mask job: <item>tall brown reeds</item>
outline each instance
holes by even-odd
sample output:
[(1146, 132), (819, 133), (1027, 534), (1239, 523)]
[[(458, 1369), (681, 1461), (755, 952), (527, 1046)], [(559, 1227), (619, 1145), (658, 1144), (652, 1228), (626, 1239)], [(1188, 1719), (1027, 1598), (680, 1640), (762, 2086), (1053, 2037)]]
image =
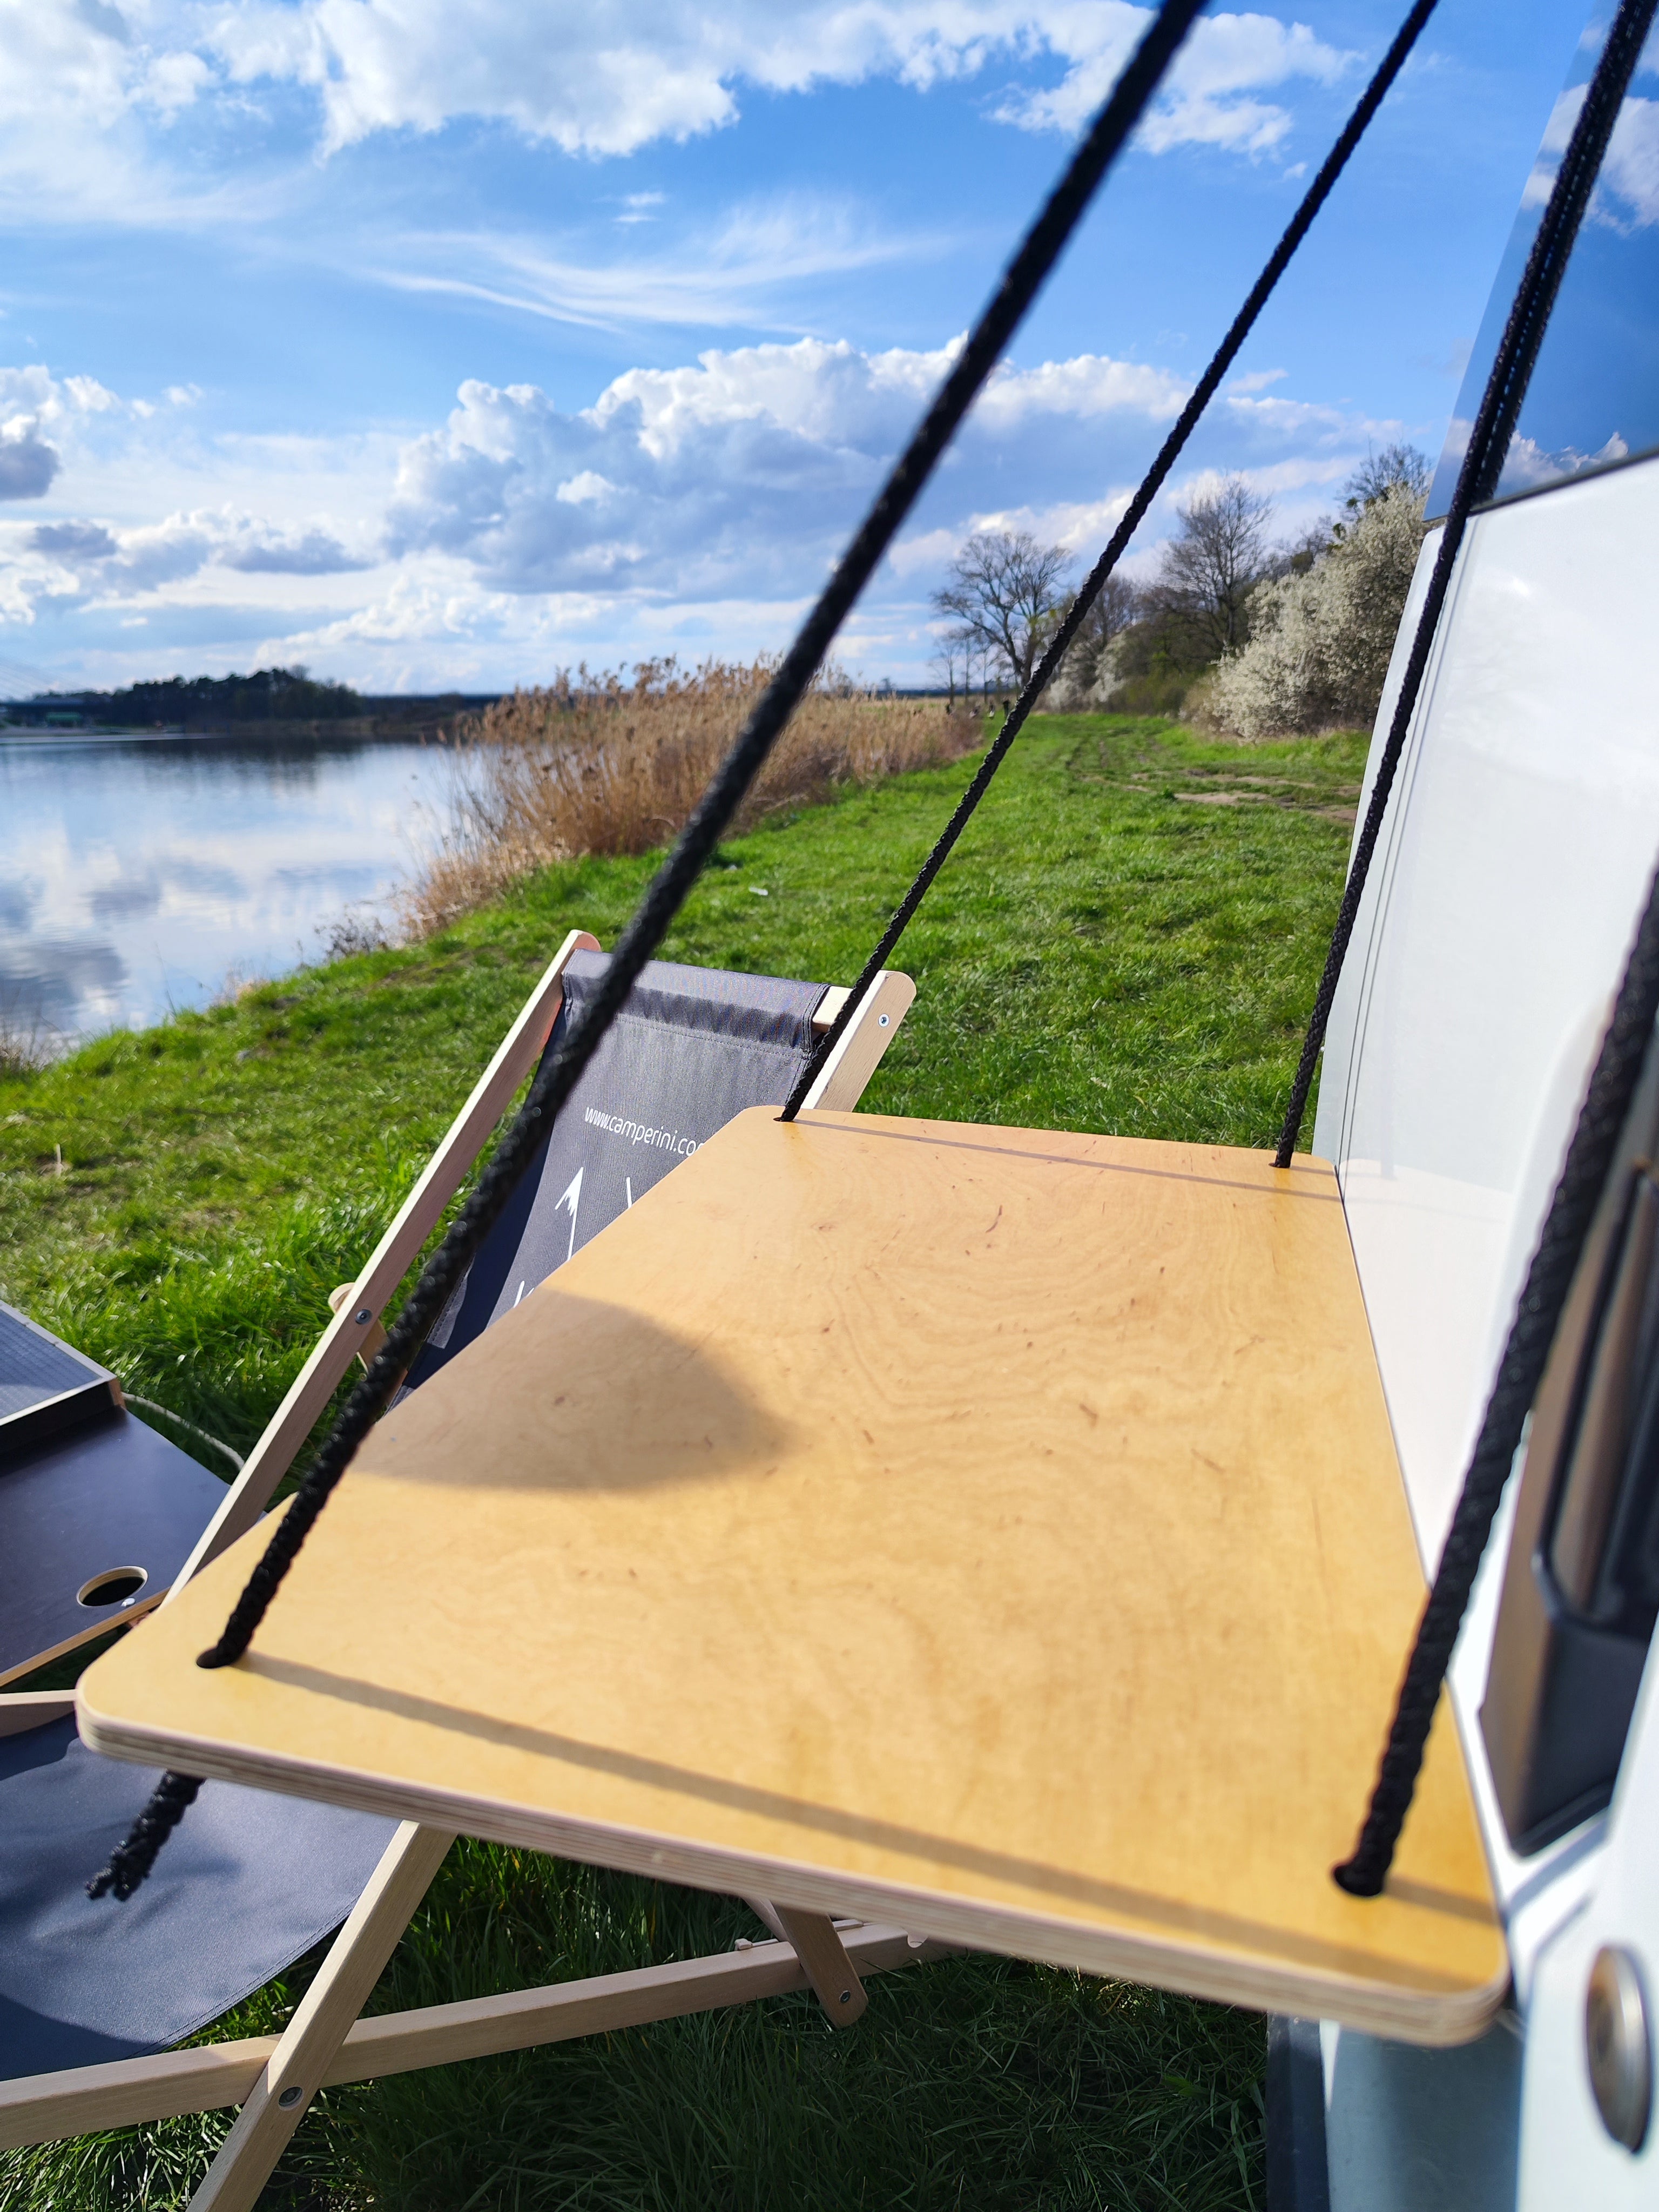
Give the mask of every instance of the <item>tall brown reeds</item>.
[[(425, 936), (496, 894), (519, 876), (553, 861), (586, 854), (638, 854), (668, 842), (683, 824), (772, 672), (767, 662), (741, 667), (712, 661), (687, 672), (672, 659), (641, 664), (626, 684), (618, 674), (562, 674), (552, 686), (518, 691), (488, 708), (460, 738), (453, 822), (404, 900), (404, 921), (411, 935)], [(821, 800), (840, 787), (956, 758), (980, 743), (981, 718), (935, 700), (898, 700), (859, 691), (831, 670), (803, 701), (752, 788), (737, 825), (740, 830), (781, 808)]]

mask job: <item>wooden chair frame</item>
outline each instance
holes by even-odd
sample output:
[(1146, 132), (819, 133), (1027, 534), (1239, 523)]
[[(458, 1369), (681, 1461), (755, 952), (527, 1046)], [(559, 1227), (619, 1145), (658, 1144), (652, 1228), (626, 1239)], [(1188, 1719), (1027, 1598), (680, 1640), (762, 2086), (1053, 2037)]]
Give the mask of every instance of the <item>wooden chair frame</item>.
[[(192, 2203), (193, 2212), (249, 2212), (312, 2100), (322, 2088), (695, 2013), (811, 1986), (836, 2026), (850, 2025), (866, 2005), (860, 1976), (945, 1955), (950, 1947), (753, 1899), (747, 1901), (771, 1935), (732, 1953), (365, 2020), (358, 2016), (453, 1840), (453, 1832), (407, 1821), (399, 1827), (283, 2034), (191, 2047), (0, 2083), (0, 2147), (19, 2146), (239, 2103), (241, 2109)], [(377, 1348), (382, 1313), (541, 1053), (563, 1001), (562, 970), (576, 951), (602, 949), (588, 932), (569, 933), (465, 1103), (328, 1326), (176, 1579), (174, 1591), (255, 1523), (356, 1357)], [(890, 970), (880, 976), (805, 1099), (805, 1109), (850, 1111), (857, 1103), (915, 994), (910, 978)], [(19, 1733), (74, 1712), (74, 1692), (0, 1692), (0, 1735)], [(813, 1019), (820, 1033), (830, 1026), (848, 994), (832, 988)]]

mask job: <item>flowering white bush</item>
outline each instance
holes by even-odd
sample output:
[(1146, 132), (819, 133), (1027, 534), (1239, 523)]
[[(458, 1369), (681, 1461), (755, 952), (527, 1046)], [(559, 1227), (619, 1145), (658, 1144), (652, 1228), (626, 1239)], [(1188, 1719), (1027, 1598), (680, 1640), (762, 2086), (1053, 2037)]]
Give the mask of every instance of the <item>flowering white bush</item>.
[(1055, 675), (1042, 693), (1037, 705), (1042, 712), (1067, 714), (1088, 711), (1101, 706), (1103, 695), (1100, 678), (1103, 662), (1109, 659), (1110, 647), (1103, 648), (1092, 640), (1079, 638), (1067, 651)]
[(1249, 610), (1253, 634), (1243, 647), (1222, 659), (1206, 688), (1207, 713), (1216, 722), (1247, 739), (1336, 727), (1368, 727), (1374, 718), (1422, 537), (1423, 498), (1406, 485), (1396, 485), (1372, 499), (1306, 572), (1264, 584), (1252, 595)]

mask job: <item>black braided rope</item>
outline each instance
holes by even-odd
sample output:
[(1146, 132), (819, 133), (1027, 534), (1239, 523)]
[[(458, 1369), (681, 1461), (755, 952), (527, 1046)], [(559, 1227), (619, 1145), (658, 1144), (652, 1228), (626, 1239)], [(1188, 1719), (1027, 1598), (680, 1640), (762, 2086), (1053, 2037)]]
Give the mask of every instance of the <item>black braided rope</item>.
[(1618, 113), (1653, 16), (1656, 0), (1623, 0), (1591, 81), (1523, 270), (1462, 464), (1363, 826), (1355, 850), (1280, 1133), (1274, 1164), (1287, 1169), (1295, 1150), (1340, 975), (1454, 569), (1472, 510), (1494, 494), (1553, 303)]
[(96, 1899), (111, 1892), (123, 1902), (134, 1893), (149, 1872), (157, 1853), (202, 1787), (201, 1778), (171, 1771), (164, 1772), (125, 1839), (113, 1850), (106, 1866), (85, 1885), (88, 1896)]
[(1407, 58), (1437, 1), (1417, 0), (1139, 488), (1115, 532), (1015, 703), (974, 778), (875, 947), (834, 1022), (819, 1042), (784, 1107), (781, 1119), (793, 1121), (968, 823), (1036, 702), (1053, 677), (1085, 617), (1122, 555)]
[[(948, 376), (794, 641), (622, 934), (599, 988), (555, 1054), (543, 1064), (520, 1109), (296, 1491), (216, 1642), (197, 1662), (210, 1668), (232, 1664), (244, 1654), (284, 1577), (341, 1477), (515, 1188), (602, 1037), (666, 931), (824, 658), (842, 621), (888, 549), (953, 434), (1023, 319), (1106, 173), (1135, 127), (1205, 1), (1164, 0), (1057, 185), (1020, 245)], [(118, 1855), (131, 1875), (126, 1895), (143, 1880), (179, 1812), (161, 1825), (163, 1783)]]
[(1340, 1886), (1356, 1896), (1376, 1896), (1382, 1889), (1413, 1794), (1437, 1700), (1490, 1531), (1620, 1136), (1659, 1016), (1659, 877), (1652, 880), (1614, 1007), (1532, 1260), (1397, 1700), (1394, 1720), (1364, 1826), (1352, 1857), (1332, 1871)]

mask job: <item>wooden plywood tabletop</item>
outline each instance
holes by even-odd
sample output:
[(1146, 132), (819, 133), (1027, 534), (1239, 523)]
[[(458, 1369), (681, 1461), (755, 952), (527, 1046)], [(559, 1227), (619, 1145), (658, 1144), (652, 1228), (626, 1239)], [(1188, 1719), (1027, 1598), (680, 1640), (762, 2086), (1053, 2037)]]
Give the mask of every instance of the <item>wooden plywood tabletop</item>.
[(1360, 1901), (1329, 1881), (1362, 1815), (1423, 1588), (1339, 1195), (1327, 1165), (1219, 1148), (826, 1114), (784, 1125), (764, 1109), (742, 1115), (381, 1424), (339, 1488), (241, 1663), (198, 1669), (264, 1539), (254, 1531), (82, 1678), (82, 1733), (108, 1753), (402, 1814), (693, 1884), (893, 1919), (922, 1934), (1434, 2043), (1478, 2033), (1505, 1988), (1508, 1970), (1455, 1730), (1443, 1708), (1387, 1895)]

